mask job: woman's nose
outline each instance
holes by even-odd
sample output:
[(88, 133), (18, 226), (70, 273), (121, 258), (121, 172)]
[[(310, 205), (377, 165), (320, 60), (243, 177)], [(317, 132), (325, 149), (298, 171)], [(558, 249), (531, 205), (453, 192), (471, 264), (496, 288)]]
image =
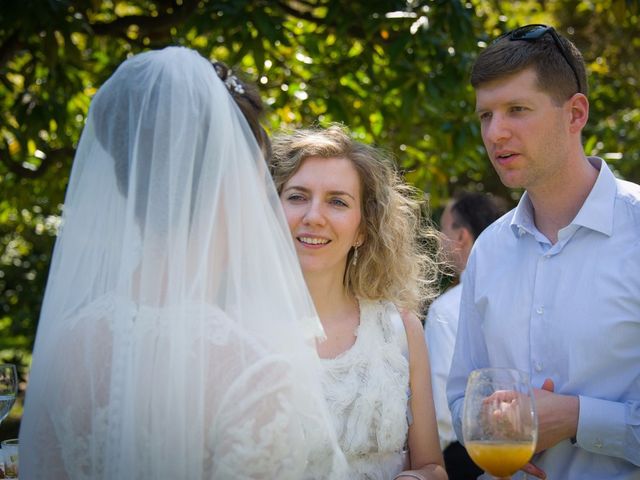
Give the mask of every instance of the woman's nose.
[(313, 201), (308, 203), (308, 208), (305, 212), (303, 219), (305, 223), (310, 224), (324, 224), (326, 219), (323, 206), (321, 202), (317, 201)]

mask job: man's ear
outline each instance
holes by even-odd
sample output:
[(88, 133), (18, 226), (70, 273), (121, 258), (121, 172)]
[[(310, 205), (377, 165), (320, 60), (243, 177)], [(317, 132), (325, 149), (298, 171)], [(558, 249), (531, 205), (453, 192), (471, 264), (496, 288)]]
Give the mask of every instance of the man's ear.
[(474, 236), (468, 228), (463, 226), (458, 229), (457, 233), (458, 239), (457, 239), (462, 249), (470, 252), (472, 246), (475, 240)]
[(578, 93), (576, 93), (568, 102), (570, 118), (569, 119), (569, 129), (571, 133), (580, 133), (586, 124), (589, 116), (589, 102), (585, 95)]

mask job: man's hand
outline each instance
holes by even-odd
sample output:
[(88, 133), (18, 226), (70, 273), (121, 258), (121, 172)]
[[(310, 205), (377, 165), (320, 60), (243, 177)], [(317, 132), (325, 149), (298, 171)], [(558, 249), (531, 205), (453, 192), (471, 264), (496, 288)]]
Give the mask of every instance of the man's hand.
[(536, 452), (541, 452), (553, 446), (562, 441), (576, 436), (578, 423), (579, 407), (579, 398), (575, 396), (563, 395), (554, 393), (555, 386), (552, 380), (547, 378), (540, 389), (534, 389), (534, 393), (538, 418), (538, 440)]
[[(538, 442), (536, 448), (536, 453), (543, 451), (566, 439), (575, 437), (577, 431), (579, 408), (579, 397), (555, 394), (555, 386), (552, 380), (547, 378), (540, 389), (534, 389), (534, 393), (538, 418)], [(528, 474), (541, 479), (546, 479), (546, 473), (533, 464), (529, 463), (521, 469)]]
[(526, 464), (521, 470), (528, 474), (529, 475), (542, 479), (546, 479), (546, 473), (538, 467), (531, 463)]
[[(524, 435), (528, 435), (531, 431), (532, 424), (528, 423), (530, 428), (525, 431), (527, 423), (523, 423), (522, 413), (527, 412), (527, 417), (531, 404), (528, 395), (516, 391), (506, 390), (498, 390), (483, 400), (483, 404), (481, 420), (486, 433), (491, 433), (495, 439), (508, 440), (522, 440)], [(525, 410), (519, 409), (523, 404)]]

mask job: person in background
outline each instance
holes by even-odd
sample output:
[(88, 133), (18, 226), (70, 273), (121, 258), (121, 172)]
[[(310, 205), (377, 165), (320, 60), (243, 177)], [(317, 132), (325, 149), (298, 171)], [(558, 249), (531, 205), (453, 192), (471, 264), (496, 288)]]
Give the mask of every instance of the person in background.
[[(586, 156), (580, 137), (589, 117), (585, 63), (576, 46), (548, 25), (527, 25), (502, 35), (479, 54), (471, 73), (483, 141), (489, 158), (501, 181), (509, 188), (526, 189), (516, 208), (488, 227), (475, 244), (465, 270), (458, 333), (448, 384), (448, 400), (457, 436), (462, 439), (461, 423), (467, 378), (472, 370), (484, 367), (510, 367), (529, 373), (534, 390), (539, 429), (536, 453), (524, 471), (541, 478), (572, 480), (640, 480), (640, 185), (617, 179), (603, 158)], [(524, 478), (522, 470), (512, 478)]]
[(313, 340), (323, 334), (296, 257), (281, 206), (264, 160), (269, 141), (259, 123), (261, 104), (257, 90), (244, 83), (227, 68), (185, 48), (171, 47), (135, 55), (123, 62), (94, 96), (74, 161), (39, 324), (20, 435), (21, 479), (154, 479), (304, 479), (322, 451), (322, 478), (340, 478), (346, 463), (339, 450), (319, 379), (320, 365)]
[(446, 386), (452, 359), (457, 331), (462, 285), (459, 281), (474, 243), (482, 231), (494, 221), (506, 212), (506, 205), (502, 199), (484, 193), (462, 192), (447, 203), (440, 219), (440, 229), (443, 236), (443, 249), (448, 262), (452, 269), (457, 283), (442, 294), (430, 305), (425, 324), (425, 338), (430, 353), (431, 375), (435, 408), (441, 447), (443, 451), (446, 469), (450, 480), (464, 480), (477, 478), (482, 472), (470, 459), (464, 447), (457, 440), (453, 427), (446, 396)]
[(308, 129), (275, 136), (271, 169), (290, 229), (304, 276), (327, 336), (318, 346), (323, 368), (323, 385), (340, 444), (350, 466), (349, 478), (365, 480), (433, 480), (446, 478), (438, 437), (432, 397), (428, 357), (421, 324), (416, 315), (423, 301), (433, 295), (438, 266), (433, 257), (425, 252), (419, 241), (421, 234), (436, 236), (435, 232), (420, 230), (419, 203), (413, 198), (416, 192), (400, 181), (390, 161), (381, 151), (353, 140), (344, 128), (333, 125), (327, 128)]

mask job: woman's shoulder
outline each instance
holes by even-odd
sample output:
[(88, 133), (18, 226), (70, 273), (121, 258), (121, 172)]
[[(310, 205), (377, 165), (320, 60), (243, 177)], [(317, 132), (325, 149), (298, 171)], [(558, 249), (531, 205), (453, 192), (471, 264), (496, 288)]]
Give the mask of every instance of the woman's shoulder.
[(407, 309), (399, 307), (389, 300), (382, 299), (380, 300), (372, 300), (360, 301), (366, 303), (368, 308), (377, 313), (385, 323), (396, 324), (393, 326), (403, 326), (407, 333), (411, 332), (413, 333), (417, 332), (421, 333), (423, 329), (422, 324), (416, 314)]
[(406, 309), (400, 309), (399, 311), (408, 337), (414, 336), (418, 335), (422, 341), (424, 331), (423, 326), (420, 320), (416, 314)]
[(419, 342), (424, 342), (424, 328), (418, 316), (410, 310), (397, 306), (391, 302), (382, 300), (381, 304), (388, 313), (389, 324), (395, 333), (396, 339), (405, 351), (408, 347), (408, 351), (414, 350), (417, 346), (412, 346)]
[(64, 319), (64, 321), (60, 321), (58, 325), (70, 329), (74, 329), (79, 326), (83, 328), (88, 325), (94, 325), (100, 322), (105, 322), (108, 326), (111, 322), (107, 321), (117, 315), (122, 318), (130, 319), (134, 317), (137, 309), (134, 303), (114, 293), (108, 292), (68, 309), (61, 314), (59, 318)]

